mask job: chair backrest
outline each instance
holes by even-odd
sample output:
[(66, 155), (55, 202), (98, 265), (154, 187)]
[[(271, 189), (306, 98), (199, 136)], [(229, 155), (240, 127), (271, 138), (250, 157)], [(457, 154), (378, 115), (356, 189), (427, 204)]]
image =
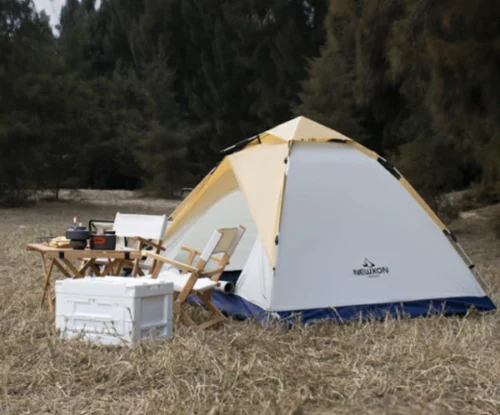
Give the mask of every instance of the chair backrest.
[(118, 237), (141, 237), (145, 239), (150, 239), (158, 241), (163, 239), (167, 224), (168, 219), (166, 215), (153, 215), (131, 214), (122, 214), (118, 212), (116, 215), (113, 227), (113, 229)]
[(220, 263), (221, 266), (225, 266), (234, 252), (246, 229), (243, 225), (233, 228), (224, 228), (216, 230), (207, 244), (201, 255), (196, 268), (203, 269), (212, 256), (218, 254), (223, 253)]

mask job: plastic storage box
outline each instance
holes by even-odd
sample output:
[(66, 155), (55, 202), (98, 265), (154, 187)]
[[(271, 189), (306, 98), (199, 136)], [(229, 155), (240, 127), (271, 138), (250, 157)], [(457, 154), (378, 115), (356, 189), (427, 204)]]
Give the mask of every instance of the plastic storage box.
[(154, 280), (119, 277), (88, 277), (77, 279), (66, 279), (56, 281), (56, 328), (60, 329), (63, 338), (80, 337), (102, 344), (127, 344), (132, 345), (144, 340), (170, 337), (173, 330), (173, 283)]

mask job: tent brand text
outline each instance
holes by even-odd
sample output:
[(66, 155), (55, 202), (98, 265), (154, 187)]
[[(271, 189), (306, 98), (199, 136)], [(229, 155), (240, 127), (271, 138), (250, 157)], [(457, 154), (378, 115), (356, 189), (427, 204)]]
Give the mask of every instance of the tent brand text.
[(353, 270), (353, 274), (357, 276), (364, 275), (369, 276), (376, 277), (382, 274), (388, 274), (389, 272), (389, 268), (387, 267), (375, 267), (371, 268), (367, 268), (355, 269)]
[(389, 274), (389, 268), (384, 266), (376, 266), (373, 262), (366, 258), (365, 259), (362, 265), (362, 268), (353, 270), (353, 274), (357, 276), (361, 275), (365, 275), (371, 278), (379, 277), (382, 274)]

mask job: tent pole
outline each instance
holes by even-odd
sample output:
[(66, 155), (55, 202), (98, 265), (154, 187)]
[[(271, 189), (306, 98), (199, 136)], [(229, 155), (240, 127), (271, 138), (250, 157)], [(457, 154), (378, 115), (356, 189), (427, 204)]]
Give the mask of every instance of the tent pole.
[(481, 281), (491, 297), (493, 297), (498, 306), (500, 303), (499, 298), (494, 292), (480, 271), (470, 258), (462, 247), (457, 241), (452, 241), (457, 247), (462, 256), (465, 258), (471, 270)]
[(235, 151), (241, 148), (247, 146), (245, 145), (256, 139), (261, 143), (260, 136), (256, 135), (249, 138), (240, 141), (231, 146), (228, 147), (220, 151), (220, 154), (225, 155), (226, 155), (231, 152)]

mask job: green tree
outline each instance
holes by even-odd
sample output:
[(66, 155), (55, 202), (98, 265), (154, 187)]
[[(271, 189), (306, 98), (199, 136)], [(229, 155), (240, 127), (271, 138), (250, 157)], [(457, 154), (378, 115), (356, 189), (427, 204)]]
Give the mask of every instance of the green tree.
[(71, 96), (74, 86), (63, 62), (56, 53), (56, 43), (49, 26), (47, 16), (36, 14), (30, 1), (20, 1), (6, 0), (0, 3), (0, 86), (2, 93), (0, 101), (0, 182), (10, 195), (19, 196), (26, 190), (43, 187), (57, 190), (63, 180), (70, 179), (74, 173), (74, 144), (77, 139), (75, 133), (81, 130), (74, 116), (76, 101)]
[(306, 116), (332, 128), (360, 142), (366, 141), (367, 135), (362, 123), (362, 113), (353, 98), (353, 91), (357, 80), (348, 60), (339, 53), (335, 38), (330, 36), (322, 51), (321, 56), (315, 59), (311, 63), (308, 79), (304, 82), (300, 96), (302, 103), (296, 108), (296, 114)]

